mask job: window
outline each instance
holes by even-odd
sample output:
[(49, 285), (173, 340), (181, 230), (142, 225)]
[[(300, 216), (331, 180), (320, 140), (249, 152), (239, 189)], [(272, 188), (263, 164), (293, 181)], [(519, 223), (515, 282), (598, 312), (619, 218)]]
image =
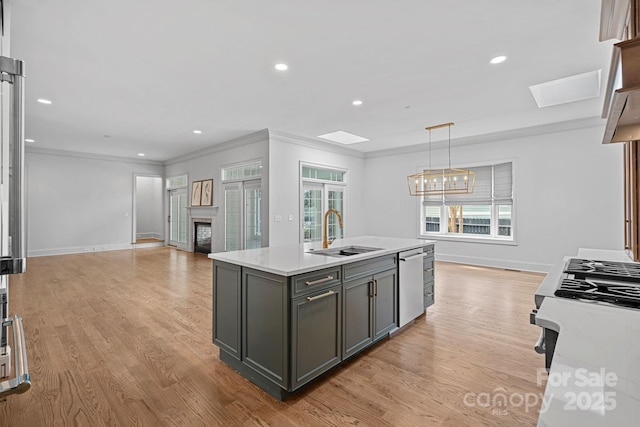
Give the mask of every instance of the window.
[(222, 179), (223, 181), (243, 179), (250, 179), (262, 176), (262, 161), (257, 161), (245, 164), (226, 167), (222, 169)]
[(476, 173), (475, 187), (473, 193), (465, 194), (448, 194), (423, 196), (420, 212), (421, 236), (448, 236), (476, 238), (483, 238), (513, 241), (513, 205), (512, 162), (500, 164), (468, 168)]
[(166, 186), (167, 190), (170, 190), (180, 188), (185, 188), (187, 187), (188, 179), (188, 175), (182, 175), (180, 176), (172, 177), (166, 179)]
[[(305, 165), (301, 166), (301, 176), (303, 192), (302, 197), (302, 231), (301, 242), (321, 241), (323, 236), (322, 224), (324, 215), (328, 209), (334, 209), (338, 211), (344, 220), (346, 183), (346, 171), (337, 169)], [(327, 238), (332, 239), (342, 238), (345, 234), (345, 230), (339, 226), (337, 215), (330, 214), (327, 219)]]
[(262, 247), (262, 191), (261, 187), (262, 161), (222, 168), (222, 173), (224, 200), (225, 251), (258, 248)]

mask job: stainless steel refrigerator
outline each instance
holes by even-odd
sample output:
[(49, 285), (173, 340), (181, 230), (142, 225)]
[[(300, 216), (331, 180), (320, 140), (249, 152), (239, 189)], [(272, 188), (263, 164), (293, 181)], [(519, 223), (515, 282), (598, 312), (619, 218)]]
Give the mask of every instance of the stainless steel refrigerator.
[(26, 269), (26, 231), (25, 227), (24, 194), (24, 65), (22, 61), (10, 57), (10, 0), (0, 0), (0, 195), (0, 313), (2, 322), (0, 342), (0, 399), (12, 394), (25, 392), (30, 386), (24, 334), (21, 315), (11, 315), (9, 300), (9, 287), (10, 275), (24, 273)]

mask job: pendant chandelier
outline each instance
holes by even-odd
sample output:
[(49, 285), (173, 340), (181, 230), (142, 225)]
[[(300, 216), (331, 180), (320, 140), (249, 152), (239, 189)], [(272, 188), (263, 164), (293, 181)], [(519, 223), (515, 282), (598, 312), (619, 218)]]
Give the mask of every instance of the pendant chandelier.
[[(429, 133), (429, 169), (406, 177), (411, 197), (412, 196), (455, 194), (473, 193), (475, 182), (475, 172), (467, 169), (457, 169), (451, 168), (451, 127), (455, 124), (451, 122), (425, 128)], [(431, 130), (448, 127), (449, 132), (448, 141), (449, 167), (446, 169), (431, 169)]]

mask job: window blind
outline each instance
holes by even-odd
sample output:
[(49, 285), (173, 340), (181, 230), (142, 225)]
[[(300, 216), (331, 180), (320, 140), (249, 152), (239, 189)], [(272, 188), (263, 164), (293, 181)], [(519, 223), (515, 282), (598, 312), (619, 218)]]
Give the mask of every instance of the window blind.
[(501, 205), (513, 203), (513, 194), (512, 171), (512, 162), (494, 165), (494, 202)]

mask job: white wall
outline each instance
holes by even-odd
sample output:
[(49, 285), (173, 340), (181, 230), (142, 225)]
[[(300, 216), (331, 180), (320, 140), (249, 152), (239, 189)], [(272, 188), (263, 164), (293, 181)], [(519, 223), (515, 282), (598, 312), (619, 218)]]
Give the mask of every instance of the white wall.
[[(221, 168), (232, 164), (261, 159), (263, 163), (263, 175), (262, 179), (263, 197), (263, 208), (268, 217), (269, 195), (267, 190), (269, 186), (269, 137), (267, 129), (237, 139), (213, 146), (208, 149), (170, 160), (166, 163), (166, 178), (170, 177), (188, 174), (189, 178), (189, 194), (192, 181), (214, 179), (213, 194), (213, 207), (196, 207), (190, 209), (189, 224), (192, 218), (212, 218), (212, 252), (224, 251), (224, 219), (221, 177)], [(269, 231), (268, 224), (263, 224), (263, 241), (268, 242)], [(192, 250), (192, 238), (193, 232), (190, 228), (188, 235), (189, 242), (186, 249)]]
[(136, 227), (135, 232), (137, 238), (153, 238), (162, 239), (163, 235), (164, 222), (163, 185), (163, 177), (135, 176), (135, 211)]
[[(438, 241), (436, 245), (437, 259), (537, 271), (545, 271), (565, 255), (574, 255), (580, 247), (623, 250), (623, 187), (622, 146), (618, 144), (602, 145), (603, 127), (597, 126), (568, 131), (462, 146), (453, 145), (452, 154), (453, 167), (505, 159), (514, 161), (515, 219), (517, 245), (513, 246), (464, 242)], [(371, 154), (366, 161), (365, 173), (366, 233), (386, 236), (417, 237), (417, 198), (409, 196), (405, 177), (428, 165), (426, 143), (422, 151), (395, 155), (389, 153)], [(447, 149), (433, 150), (433, 165), (439, 167), (447, 164)]]
[(133, 182), (135, 173), (164, 175), (164, 166), (157, 163), (87, 155), (59, 151), (30, 149), (26, 155), (28, 256), (34, 256), (130, 248), (132, 243), (133, 223)]
[[(269, 219), (270, 235), (269, 246), (277, 246), (300, 243), (301, 225), (301, 211), (300, 162), (311, 163), (348, 170), (348, 184), (344, 217), (346, 237), (365, 234), (364, 219), (366, 212), (364, 208), (364, 155), (344, 148), (316, 142), (306, 141), (302, 138), (275, 132), (270, 132), (270, 168), (272, 172), (269, 189), (270, 197), (270, 215)], [(282, 220), (276, 222), (276, 216), (280, 216)], [(293, 219), (289, 222), (289, 214)]]

